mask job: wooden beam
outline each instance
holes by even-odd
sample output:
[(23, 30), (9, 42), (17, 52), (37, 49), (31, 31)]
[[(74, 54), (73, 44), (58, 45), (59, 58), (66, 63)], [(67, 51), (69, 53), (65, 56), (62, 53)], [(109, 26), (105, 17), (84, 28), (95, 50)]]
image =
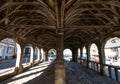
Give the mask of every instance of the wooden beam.
[(55, 6), (56, 10), (55, 8), (56, 14), (57, 24), (57, 28), (63, 28), (64, 16), (65, 4), (65, 0), (55, 0)]
[(116, 13), (112, 10), (114, 9), (107, 8), (97, 8), (97, 10), (93, 8), (78, 8), (76, 9), (72, 11), (72, 9), (69, 13), (65, 13), (68, 15), (64, 15), (67, 17), (65, 17), (65, 21), (69, 21), (69, 19), (70, 19), (77, 15), (81, 15), (83, 12), (87, 11), (91, 11), (96, 10), (97, 12), (98, 9), (101, 10), (108, 10), (112, 12), (114, 14), (119, 18), (120, 18), (120, 16)]
[[(31, 12), (39, 13), (47, 18), (47, 19), (51, 24), (55, 24), (56, 19), (55, 18), (55, 17), (51, 15), (49, 11), (36, 10), (16, 10), (12, 13), (19, 12), (28, 12), (33, 13)], [(18, 18), (14, 18), (16, 19), (20, 18), (19, 16)], [(38, 16), (33, 16), (36, 17)], [(23, 17), (25, 17), (24, 15)], [(21, 17), (22, 17), (22, 16), (21, 15)], [(26, 15), (26, 17), (27, 17), (27, 16)]]
[(107, 23), (99, 17), (95, 15), (92, 11), (90, 11), (92, 15), (94, 15), (96, 18), (97, 19), (101, 21), (105, 26)]
[(92, 25), (88, 26), (67, 26), (66, 29), (83, 29), (81, 30), (86, 29), (88, 30), (89, 29), (95, 29), (93, 28), (97, 29), (96, 28), (100, 29), (103, 28), (114, 28), (114, 26), (104, 25)]
[[(12, 6), (15, 6), (18, 5), (18, 7), (17, 8), (5, 16), (0, 22), (1, 24), (8, 16), (12, 15), (14, 12), (17, 12), (19, 8), (21, 7), (21, 5), (40, 5), (44, 7), (42, 9), (44, 9), (45, 13), (42, 12), (40, 10), (39, 11), (36, 10), (35, 12), (40, 13), (44, 15), (46, 14), (47, 16), (46, 17), (48, 17), (48, 19), (50, 22), (53, 22), (52, 24), (54, 23), (54, 21), (51, 21), (51, 19), (55, 20), (55, 18), (54, 15), (52, 15), (53, 14), (53, 11), (52, 14), (49, 11), (52, 11), (52, 10), (48, 9), (48, 6), (44, 4), (43, 4), (43, 2), (40, 1), (39, 2), (9, 2), (9, 3), (6, 3), (6, 5), (7, 7), (6, 8), (10, 8), (12, 4)], [(25, 13), (26, 11), (28, 12), (28, 10), (24, 10)], [(9, 5), (10, 7), (8, 7)], [(31, 12), (33, 12), (32, 10)], [(20, 7), (19, 7), (20, 4)], [(1, 8), (0, 8), (1, 9)], [(3, 9), (3, 8), (2, 8)], [(30, 11), (29, 12), (30, 12)], [(49, 19), (50, 18), (50, 19)]]
[(102, 14), (104, 18), (108, 19), (108, 21), (110, 21), (115, 25), (117, 24), (113, 21), (105, 14), (100, 10), (96, 8), (92, 3), (91, 6), (95, 9), (101, 14)]
[(0, 23), (4, 22), (11, 14), (13, 14), (14, 11), (18, 9), (22, 6), (22, 4), (18, 6), (13, 10), (9, 13), (1, 20), (0, 19)]
[(4, 27), (11, 28), (30, 28), (33, 29), (31, 28), (44, 29), (56, 29), (56, 26), (44, 25), (7, 25)]

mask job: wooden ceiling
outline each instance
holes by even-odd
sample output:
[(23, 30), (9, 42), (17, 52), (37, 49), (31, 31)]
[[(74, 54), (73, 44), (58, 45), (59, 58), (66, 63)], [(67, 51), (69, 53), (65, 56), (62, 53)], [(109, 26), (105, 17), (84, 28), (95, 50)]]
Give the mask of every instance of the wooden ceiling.
[[(96, 41), (94, 40), (99, 39), (104, 36), (119, 30), (120, 14), (120, 0), (0, 0), (0, 24), (1, 28), (0, 29), (16, 35), (39, 44), (51, 47), (54, 47), (56, 44), (56, 38), (57, 40), (56, 33), (57, 29), (61, 28), (63, 30), (64, 34), (64, 44), (66, 47), (73, 46), (81, 46), (82, 44), (90, 41), (91, 42)], [(119, 34), (119, 33), (120, 32), (116, 33)]]

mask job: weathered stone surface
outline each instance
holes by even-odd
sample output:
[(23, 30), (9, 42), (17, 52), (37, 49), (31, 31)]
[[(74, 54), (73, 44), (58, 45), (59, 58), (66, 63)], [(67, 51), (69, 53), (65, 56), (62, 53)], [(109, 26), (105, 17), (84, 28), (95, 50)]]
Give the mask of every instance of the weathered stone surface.
[(65, 84), (65, 66), (62, 64), (56, 64), (55, 67), (55, 84)]
[(105, 76), (103, 76), (94, 71), (91, 70), (83, 66), (78, 63), (71, 62), (67, 62), (65, 63), (66, 69), (66, 84), (120, 84), (120, 82), (118, 82)]

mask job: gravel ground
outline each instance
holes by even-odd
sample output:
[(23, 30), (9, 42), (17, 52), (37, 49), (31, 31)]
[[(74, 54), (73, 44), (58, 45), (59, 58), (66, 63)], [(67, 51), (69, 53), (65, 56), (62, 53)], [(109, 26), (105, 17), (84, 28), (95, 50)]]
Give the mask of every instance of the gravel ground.
[[(0, 84), (54, 84), (55, 76), (54, 71), (54, 67), (55, 63), (50, 64), (49, 62), (45, 62), (40, 64), (39, 65), (29, 69), (26, 71), (20, 74), (9, 79), (2, 82), (0, 82)], [(86, 68), (86, 67), (83, 66), (78, 63), (72, 62), (65, 62), (66, 70), (66, 84), (120, 84), (120, 82), (118, 82), (105, 76), (102, 76), (96, 72)], [(49, 67), (46, 67), (47, 66)]]

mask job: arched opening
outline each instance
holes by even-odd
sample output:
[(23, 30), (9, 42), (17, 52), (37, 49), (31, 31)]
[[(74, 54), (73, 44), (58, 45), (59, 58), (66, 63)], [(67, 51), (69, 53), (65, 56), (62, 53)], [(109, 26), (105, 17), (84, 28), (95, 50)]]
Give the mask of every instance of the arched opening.
[(24, 47), (23, 53), (23, 57), (22, 62), (24, 66), (29, 64), (30, 62), (31, 50), (31, 46), (32, 45), (28, 44)]
[(23, 54), (23, 59), (22, 60), (23, 66), (30, 65), (31, 62), (32, 64), (34, 60), (33, 57), (33, 47), (29, 44), (28, 44), (24, 47)]
[(69, 49), (64, 49), (63, 53), (64, 57), (64, 60), (68, 61), (72, 60), (72, 51)]
[(119, 66), (120, 66), (120, 38), (115, 37), (113, 38), (112, 38), (108, 40), (107, 41), (104, 47), (105, 55), (105, 63), (110, 65)]
[(38, 59), (39, 53), (39, 49), (36, 47), (34, 50), (34, 61), (37, 61)]
[(78, 53), (77, 57), (79, 60), (81, 56), (80, 55), (80, 51), (81, 53), (80, 48), (78, 48)]
[(57, 51), (54, 49), (50, 49), (48, 52), (48, 60), (50, 61), (54, 61), (56, 59)]
[(18, 61), (19, 63), (18, 59), (16, 62), (16, 58), (19, 59), (21, 54), (21, 49), (19, 44), (12, 39), (10, 38), (6, 38), (0, 41), (0, 70), (2, 73), (0, 74), (5, 74), (5, 72), (12, 71), (12, 69), (16, 66), (18, 66)]
[(93, 43), (90, 48), (90, 61), (93, 61), (99, 63), (99, 58), (98, 49), (96, 45), (96, 44)]
[(82, 59), (86, 59), (85, 60), (87, 59), (86, 48), (84, 46), (83, 48), (82, 52), (83, 50), (82, 55)]

